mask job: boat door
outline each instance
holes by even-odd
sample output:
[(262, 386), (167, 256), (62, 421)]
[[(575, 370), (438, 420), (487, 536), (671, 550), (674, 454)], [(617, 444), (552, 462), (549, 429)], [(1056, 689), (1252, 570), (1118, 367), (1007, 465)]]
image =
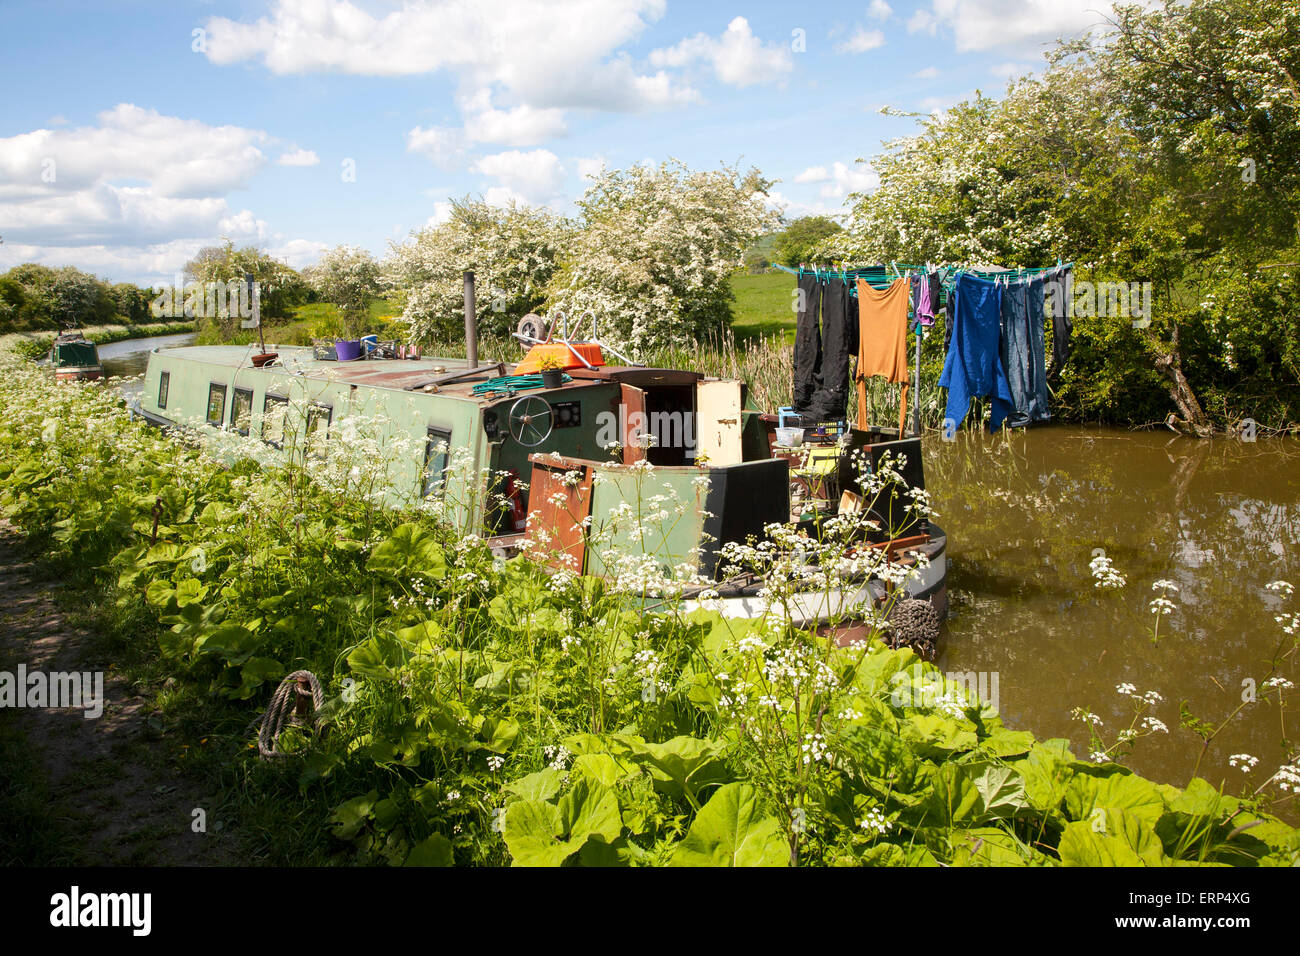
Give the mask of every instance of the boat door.
[(642, 389), (622, 382), (621, 386), (620, 441), (623, 446), (622, 462), (628, 465), (647, 458), (647, 449), (641, 444), (642, 438), (648, 431), (646, 391)]
[(723, 380), (719, 381), (702, 381), (697, 384), (697, 422), (698, 426), (697, 453), (707, 454), (710, 464), (723, 466), (743, 463), (742, 438), (742, 382)]

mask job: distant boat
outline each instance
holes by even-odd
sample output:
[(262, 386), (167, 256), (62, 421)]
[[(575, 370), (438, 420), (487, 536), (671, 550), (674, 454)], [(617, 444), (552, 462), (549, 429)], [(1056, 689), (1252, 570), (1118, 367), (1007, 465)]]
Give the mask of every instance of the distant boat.
[(103, 370), (95, 343), (86, 338), (81, 332), (69, 331), (60, 334), (53, 343), (49, 358), (57, 381), (96, 380), (102, 377)]

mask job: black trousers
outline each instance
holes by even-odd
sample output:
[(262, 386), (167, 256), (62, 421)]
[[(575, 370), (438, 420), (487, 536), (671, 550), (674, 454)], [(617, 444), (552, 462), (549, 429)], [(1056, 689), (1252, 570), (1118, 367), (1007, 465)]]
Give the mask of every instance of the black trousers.
[(809, 412), (813, 395), (820, 386), (821, 376), (822, 348), (820, 329), (821, 295), (822, 285), (815, 276), (801, 276), (798, 281), (798, 294), (793, 364), (793, 408), (797, 415), (804, 416)]
[(849, 381), (849, 357), (857, 347), (857, 303), (846, 280), (835, 278), (823, 282), (813, 277), (800, 277), (801, 307), (797, 316), (794, 356), (794, 411), (808, 422), (837, 421), (846, 418)]

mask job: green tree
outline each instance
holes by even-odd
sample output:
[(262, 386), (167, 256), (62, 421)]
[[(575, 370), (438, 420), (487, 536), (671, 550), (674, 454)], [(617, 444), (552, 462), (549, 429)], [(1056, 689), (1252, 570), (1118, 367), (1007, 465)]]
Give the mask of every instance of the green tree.
[(811, 262), (824, 240), (842, 231), (841, 225), (829, 217), (817, 215), (797, 218), (777, 237), (775, 251), (776, 259), (786, 265), (792, 267)]
[[(259, 287), (261, 320), (269, 325), (292, 318), (294, 306), (301, 304), (307, 296), (307, 286), (296, 270), (253, 245), (237, 249), (228, 239), (223, 246), (204, 247), (183, 267), (186, 281), (205, 285), (210, 282), (232, 283), (242, 281), (250, 274)], [(237, 316), (206, 316), (200, 319), (200, 326), (210, 323), (218, 324), (222, 338), (232, 336), (241, 318)]]
[(338, 309), (348, 336), (354, 335), (366, 319), (370, 302), (380, 294), (380, 267), (368, 252), (358, 247), (340, 245), (323, 254), (318, 263), (304, 271), (303, 278), (324, 301), (334, 304)]
[(675, 160), (653, 167), (641, 165), (603, 172), (579, 201), (581, 224), (549, 289), (549, 305), (577, 319), (589, 311), (599, 320), (602, 337), (635, 348), (688, 343), (728, 325), (731, 319), (729, 278), (756, 237), (773, 228), (776, 217), (766, 209), (766, 194), (771, 185), (755, 168), (744, 172), (728, 165), (712, 171), (694, 171)]
[(572, 223), (548, 211), (509, 203), (500, 207), (467, 197), (453, 201), (450, 218), (444, 223), (413, 232), (407, 243), (393, 243), (384, 270), (384, 283), (404, 300), (403, 318), (409, 323), (412, 340), (459, 336), (464, 328), (463, 276), (466, 271), (476, 272), (476, 313), (481, 332), (502, 336), (513, 330), (518, 319), (543, 305), (546, 286), (556, 271), (560, 251), (572, 236)]

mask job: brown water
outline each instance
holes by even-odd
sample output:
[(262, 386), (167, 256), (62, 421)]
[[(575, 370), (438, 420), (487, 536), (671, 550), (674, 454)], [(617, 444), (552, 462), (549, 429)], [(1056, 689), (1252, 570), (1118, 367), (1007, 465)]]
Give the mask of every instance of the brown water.
[[(1185, 786), (1202, 745), (1199, 737), (1180, 727), (1179, 706), (1184, 699), (1194, 715), (1217, 724), (1240, 703), (1246, 678), (1262, 684), (1283, 634), (1273, 615), (1300, 604), (1264, 589), (1279, 577), (1300, 587), (1300, 480), (1300, 444), (1283, 439), (1191, 441), (1168, 433), (1051, 426), (1004, 438), (962, 434), (956, 442), (927, 442), (927, 481), (947, 537), (953, 610), (937, 664), (945, 671), (998, 672), (998, 703), (1007, 724), (1040, 737), (1068, 737), (1077, 756), (1086, 758), (1091, 750), (1084, 725), (1070, 715), (1080, 705), (1101, 717), (1107, 744), (1131, 722), (1133, 703), (1117, 694), (1115, 685), (1126, 682), (1166, 698), (1150, 712), (1168, 725), (1170, 732), (1140, 739), (1126, 764), (1157, 781)], [(1250, 706), (1215, 740), (1198, 773), (1235, 794), (1264, 782), (1286, 757), (1280, 741), (1300, 720), (1291, 702), (1282, 715), (1275, 700)], [(1151, 641), (1153, 582), (1163, 578), (1178, 583), (1177, 610), (1161, 620), (1158, 644)], [(1088, 564), (1099, 547), (1128, 579), (1118, 592), (1096, 589)], [(1260, 758), (1249, 775), (1228, 765), (1228, 756), (1245, 752)], [(1291, 661), (1280, 672), (1298, 686), (1287, 697), (1300, 696), (1300, 662)]]

